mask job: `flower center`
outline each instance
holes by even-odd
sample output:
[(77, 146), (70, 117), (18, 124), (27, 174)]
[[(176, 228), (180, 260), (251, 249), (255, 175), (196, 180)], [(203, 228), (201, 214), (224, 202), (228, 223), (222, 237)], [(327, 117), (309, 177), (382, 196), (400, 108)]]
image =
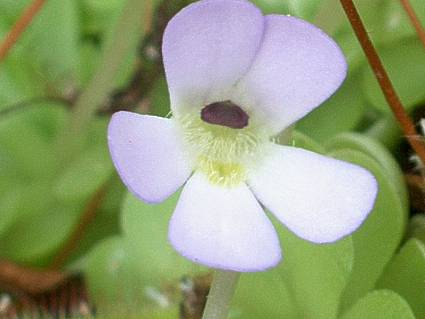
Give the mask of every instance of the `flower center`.
[(238, 106), (230, 102), (223, 102), (213, 103), (204, 107), (200, 113), (189, 113), (175, 117), (181, 129), (184, 143), (186, 145), (191, 157), (195, 159), (195, 165), (196, 169), (206, 174), (210, 182), (221, 186), (230, 187), (236, 186), (245, 181), (247, 174), (247, 170), (253, 166), (258, 160), (261, 151), (259, 152), (260, 147), (269, 141), (269, 136), (262, 129), (251, 122), (248, 126), (249, 115)]
[(248, 126), (248, 122), (249, 118), (248, 114), (244, 111), (238, 106), (234, 104), (230, 101), (223, 101), (210, 104), (204, 107), (201, 112), (201, 119), (205, 122), (215, 125), (219, 125), (224, 126), (235, 129), (241, 129)]

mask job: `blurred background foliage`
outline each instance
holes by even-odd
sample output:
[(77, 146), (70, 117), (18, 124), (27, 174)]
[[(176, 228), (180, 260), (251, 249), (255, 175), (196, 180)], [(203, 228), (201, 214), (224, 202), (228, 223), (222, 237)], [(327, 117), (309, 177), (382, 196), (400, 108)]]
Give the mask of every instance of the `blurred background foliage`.
[[(143, 1), (132, 18), (127, 17), (132, 0), (49, 0), (8, 56), (0, 65), (0, 259), (41, 270), (50, 269), (83, 274), (98, 317), (121, 318), (196, 318), (196, 305), (190, 303), (198, 294), (207, 269), (193, 264), (178, 255), (167, 243), (167, 224), (179, 195), (174, 195), (162, 204), (153, 206), (142, 203), (127, 192), (114, 171), (107, 149), (106, 129), (111, 113), (123, 109), (163, 116), (169, 114), (169, 99), (161, 62), (161, 36), (167, 21), (192, 0), (161, 0)], [(334, 96), (296, 125), (292, 140), (292, 144), (365, 166), (377, 177), (380, 189), (375, 209), (360, 230), (338, 243), (318, 246), (299, 239), (277, 222), (285, 258), (280, 266), (266, 273), (244, 274), (238, 287), (231, 314), (232, 318), (356, 319), (425, 318), (425, 224), (423, 195), (415, 206), (409, 197), (405, 179), (416, 175), (423, 188), (423, 177), (411, 162), (411, 154), (389, 110), (361, 49), (337, 0), (254, 0), (265, 13), (290, 14), (308, 20), (328, 32), (343, 48), (350, 66), (347, 80)], [(394, 0), (357, 0), (357, 4), (370, 34), (407, 109), (418, 121), (425, 110), (425, 51), (399, 2)], [(24, 0), (0, 0), (0, 39), (4, 38), (30, 1)], [(411, 0), (420, 20), (425, 22), (424, 0)], [(84, 111), (85, 105), (90, 105), (90, 111)], [(75, 236), (76, 229), (83, 230)]]

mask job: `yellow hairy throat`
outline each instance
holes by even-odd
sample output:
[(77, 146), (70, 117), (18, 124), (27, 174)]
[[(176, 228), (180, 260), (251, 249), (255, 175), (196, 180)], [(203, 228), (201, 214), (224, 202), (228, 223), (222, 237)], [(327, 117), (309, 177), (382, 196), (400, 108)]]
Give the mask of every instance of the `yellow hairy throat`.
[(200, 118), (198, 114), (186, 114), (188, 115), (175, 117), (179, 125), (183, 138), (183, 142), (190, 153), (192, 159), (194, 158), (195, 169), (204, 173), (212, 184), (228, 187), (234, 187), (245, 181), (247, 177), (247, 172), (258, 159), (261, 154), (259, 150), (269, 139), (267, 135), (260, 128), (250, 125), (241, 129), (235, 129), (224, 126), (211, 124), (205, 122)]

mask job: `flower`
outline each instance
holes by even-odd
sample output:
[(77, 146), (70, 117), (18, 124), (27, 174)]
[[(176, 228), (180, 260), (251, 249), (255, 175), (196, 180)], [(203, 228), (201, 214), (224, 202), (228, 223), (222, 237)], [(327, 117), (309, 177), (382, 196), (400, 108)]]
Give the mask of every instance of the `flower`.
[(351, 233), (359, 227), (373, 207), (377, 191), (376, 179), (366, 170), (355, 165), (294, 147), (279, 145), (273, 142), (275, 136), (312, 110), (333, 94), (345, 78), (347, 66), (344, 57), (336, 43), (318, 28), (296, 17), (277, 15), (263, 16), (259, 9), (246, 0), (203, 0), (190, 5), (177, 14), (168, 24), (163, 39), (163, 57), (171, 101), (172, 118), (165, 118), (122, 112), (114, 114), (109, 127), (109, 146), (113, 161), (124, 183), (137, 197), (149, 203), (159, 203), (184, 186), (169, 226), (169, 240), (176, 250), (189, 259), (211, 267), (235, 271), (260, 271), (276, 266), (281, 259), (281, 251), (276, 231), (264, 212), (262, 205), (271, 211), (280, 221), (301, 238), (317, 243), (333, 242)]

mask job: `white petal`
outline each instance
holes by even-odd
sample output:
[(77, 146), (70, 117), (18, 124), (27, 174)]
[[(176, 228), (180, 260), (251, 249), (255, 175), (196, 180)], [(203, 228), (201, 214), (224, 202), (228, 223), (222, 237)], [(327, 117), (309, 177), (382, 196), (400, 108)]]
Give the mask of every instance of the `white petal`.
[(190, 163), (180, 145), (172, 120), (158, 117), (142, 115), (129, 112), (118, 112), (113, 115), (108, 130), (108, 139), (109, 147), (113, 161), (120, 176), (131, 192), (144, 201), (152, 203), (161, 202), (176, 191), (187, 179), (192, 171)]
[(181, 111), (181, 108), (201, 108), (208, 103), (222, 101), (229, 98), (229, 92), (234, 84), (247, 72), (261, 43), (264, 25), (264, 18), (259, 9), (249, 2), (241, 0), (207, 0), (196, 2), (180, 11), (168, 24), (164, 34), (163, 45), (163, 52), (164, 62), (171, 99), (172, 108), (174, 112)]
[(293, 147), (273, 145), (270, 153), (259, 168), (251, 173), (248, 183), (256, 196), (280, 221), (301, 238), (318, 243), (333, 242), (351, 233), (359, 227), (372, 209), (377, 193), (377, 183), (373, 175), (365, 169), (356, 165), (327, 157), (305, 150)]
[(271, 126), (275, 134), (304, 116), (331, 96), (340, 85), (346, 76), (347, 65), (344, 57), (338, 45), (327, 35), (315, 26), (298, 18), (278, 15), (265, 16), (266, 24), (262, 46), (249, 72), (239, 83), (232, 101), (239, 105), (251, 108), (254, 113)]
[(195, 173), (185, 185), (178, 204), (170, 222), (169, 237), (170, 241), (177, 251), (186, 257), (196, 262), (215, 268), (244, 272), (265, 270), (276, 265), (281, 260), (281, 253), (278, 238), (273, 226), (265, 214), (262, 208), (245, 184), (234, 188), (228, 188), (212, 185), (202, 173)]

